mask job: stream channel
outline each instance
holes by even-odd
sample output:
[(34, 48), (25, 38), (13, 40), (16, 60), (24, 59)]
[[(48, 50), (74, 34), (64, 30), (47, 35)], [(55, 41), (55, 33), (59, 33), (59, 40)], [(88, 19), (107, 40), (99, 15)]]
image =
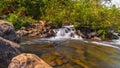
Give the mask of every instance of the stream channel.
[[(47, 38), (34, 38), (26, 37), (22, 38), (21, 45), (23, 52), (36, 54), (37, 55), (54, 68), (120, 68), (120, 39), (116, 40), (112, 40), (109, 42), (105, 42), (103, 41), (99, 42), (91, 41), (87, 41), (83, 39), (79, 36), (78, 36), (74, 33), (74, 29), (70, 26), (66, 26), (57, 30), (54, 31), (56, 31), (56, 35), (55, 37)], [(70, 36), (72, 32), (72, 34), (74, 35)]]

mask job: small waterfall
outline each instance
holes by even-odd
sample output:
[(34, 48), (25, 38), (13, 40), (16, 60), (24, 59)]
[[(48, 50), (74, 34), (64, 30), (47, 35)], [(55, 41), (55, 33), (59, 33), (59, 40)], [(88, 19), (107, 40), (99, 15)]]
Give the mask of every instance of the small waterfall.
[(53, 37), (49, 38), (46, 39), (49, 40), (47, 39), (52, 40), (60, 40), (73, 39), (77, 39), (82, 40), (82, 37), (77, 35), (75, 32), (75, 28), (74, 30), (73, 25), (69, 26), (64, 26), (61, 28), (52, 30), (57, 34)]
[(34, 40), (23, 43), (21, 44), (27, 44), (25, 43), (29, 44), (27, 43), (32, 44), (36, 44), (37, 42), (37, 44), (52, 41), (58, 42), (62, 42), (66, 40), (73, 39), (80, 40), (86, 43), (90, 43), (100, 45), (111, 47), (120, 49), (120, 40), (120, 36), (118, 36), (118, 33), (113, 34), (116, 35), (119, 37), (119, 39), (115, 40), (111, 40), (110, 42), (104, 41), (98, 41), (100, 42), (94, 41), (90, 41), (84, 40), (81, 36), (77, 35), (75, 30), (73, 26), (73, 25), (69, 26), (64, 26), (61, 28), (52, 30), (55, 32), (55, 36), (53, 37), (48, 38), (44, 38), (40, 39), (42, 38), (38, 39), (34, 39)]
[(82, 40), (83, 42), (90, 43), (103, 45), (108, 46), (115, 47), (115, 48), (117, 47), (113, 45), (119, 45), (120, 47), (120, 42), (120, 36), (119, 36), (118, 35), (118, 33), (114, 33), (114, 35), (118, 36), (119, 37), (117, 40), (111, 40), (111, 42), (102, 41), (98, 42), (94, 41), (88, 42), (90, 41), (83, 40), (83, 38), (75, 33), (75, 29), (74, 29), (73, 25), (69, 25), (71, 26), (63, 26), (63, 27), (58, 29), (54, 29), (54, 32), (57, 34), (55, 36), (50, 38), (46, 38), (46, 40), (44, 37), (44, 40), (59, 41), (61, 40), (62, 41), (69, 39), (71, 39)]

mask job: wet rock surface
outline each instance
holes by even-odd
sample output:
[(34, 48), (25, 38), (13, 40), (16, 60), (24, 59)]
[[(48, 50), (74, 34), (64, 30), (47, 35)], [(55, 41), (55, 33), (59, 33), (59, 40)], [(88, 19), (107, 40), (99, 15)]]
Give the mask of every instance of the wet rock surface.
[[(21, 52), (20, 46), (17, 44), (19, 40), (16, 34), (12, 25), (4, 22), (5, 21), (0, 21), (0, 59), (0, 68), (7, 68), (8, 65), (9, 63), (9, 67), (8, 68), (21, 68), (21, 67), (26, 68), (43, 68), (41, 67), (45, 68), (43, 64), (42, 66), (41, 63), (44, 63), (39, 57), (41, 57), (44, 60), (49, 64), (45, 64), (46, 68), (52, 67), (57, 68), (120, 68), (119, 61), (120, 63), (120, 57), (119, 59), (120, 54), (120, 50), (109, 47), (99, 45), (95, 45), (90, 43), (85, 43), (81, 41), (75, 40), (69, 40), (61, 42), (56, 42), (54, 43), (50, 41), (48, 42), (41, 41), (42, 43), (43, 44), (38, 44), (40, 43), (39, 41), (41, 40), (36, 40), (32, 43), (26, 44), (22, 44), (22, 48), (24, 53), (34, 53), (32, 54), (24, 54), (19, 55)], [(55, 34), (53, 31), (51, 26), (45, 25), (44, 22), (41, 26), (41, 24), (35, 24), (28, 27), (23, 27), (19, 30), (17, 32), (19, 36), (29, 36), (30, 38), (34, 36), (38, 36), (42, 38), (54, 36)], [(94, 31), (89, 31), (88, 29), (87, 33), (81, 30), (79, 30), (75, 33), (79, 36), (81, 36), (85, 38), (90, 38), (94, 40), (101, 40)], [(10, 38), (14, 36), (16, 37), (12, 38)], [(39, 56), (38, 58), (36, 55), (38, 55)], [(10, 35), (8, 34), (12, 34), (12, 36)], [(32, 55), (34, 54), (37, 54), (35, 55)], [(29, 39), (28, 37), (27, 40)], [(87, 30), (86, 28), (85, 30)], [(12, 59), (12, 61), (10, 60)], [(51, 66), (49, 66), (50, 64)], [(17, 43), (14, 43), (15, 42)], [(16, 56), (17, 55), (19, 56)], [(11, 61), (11, 64), (10, 62)]]
[(13, 42), (5, 39), (1, 37), (0, 38), (0, 68), (7, 68), (8, 65), (13, 57), (21, 53), (20, 49), (21, 51), (20, 46), (20, 45)]
[(21, 49), (19, 44), (16, 44), (20, 42), (20, 38), (18, 37), (12, 24), (9, 23), (5, 21), (1, 20), (0, 21), (0, 68), (7, 68), (8, 65), (13, 57), (21, 53)]
[(76, 34), (81, 36), (82, 38), (89, 39), (93, 39), (98, 41), (102, 40), (97, 32), (97, 30), (96, 29), (92, 29), (92, 28), (85, 26), (87, 27), (81, 27), (77, 28), (76, 33)]
[(120, 57), (119, 59), (120, 54), (120, 50), (112, 48), (113, 47), (108, 47), (100, 45), (97, 45), (89, 43), (85, 43), (81, 41), (77, 40), (69, 40), (62, 42), (58, 43), (58, 41), (56, 44), (52, 43), (54, 44), (49, 43), (39, 44), (23, 45), (22, 46), (22, 47), (24, 51), (24, 52), (37, 54), (39, 56), (50, 65), (54, 68), (119, 68), (120, 66), (119, 67)]
[(44, 24), (44, 25), (40, 23), (36, 23), (38, 24), (34, 24), (27, 27), (21, 27), (21, 29), (16, 32), (18, 35), (22, 37), (23, 36), (27, 36), (32, 37), (36, 36), (42, 38), (50, 37), (55, 35), (54, 30), (53, 32), (53, 28), (51, 24)]
[(45, 62), (37, 56), (34, 54), (22, 53), (24, 54), (21, 54), (13, 58), (11, 62), (8, 67), (9, 68), (53, 68)]
[[(52, 68), (51, 66), (50, 66), (41, 59), (35, 55), (33, 54), (21, 54), (22, 49), (21, 48), (19, 44), (18, 44), (20, 41), (20, 34), (18, 38), (18, 35), (16, 33), (14, 28), (13, 25), (5, 21), (1, 20), (0, 21), (0, 68)], [(39, 29), (36, 28), (41, 28), (41, 31), (43, 31), (43, 34), (47, 32), (48, 32), (48, 35), (46, 36), (51, 35), (50, 32), (51, 34), (51, 30), (48, 31), (49, 28), (39, 27), (40, 26), (36, 24), (31, 27), (35, 27), (35, 29), (30, 29), (30, 31), (29, 30), (27, 31), (24, 30), (28, 30), (26, 28), (22, 27), (20, 33), (21, 35), (21, 32), (23, 36), (24, 34), (24, 36), (29, 34), (28, 32), (30, 32), (30, 34), (29, 36), (34, 36), (39, 34)], [(9, 63), (9, 67), (8, 66)], [(19, 55), (20, 54), (22, 55)]]
[(0, 36), (8, 40), (18, 43), (20, 42), (20, 38), (18, 37), (12, 24), (9, 23), (5, 21), (1, 20), (0, 21)]
[[(103, 33), (101, 32), (102, 33), (98, 33), (100, 29), (93, 29), (87, 26), (83, 26), (85, 27), (80, 27), (76, 29), (76, 34), (81, 36), (82, 38), (94, 40), (98, 41), (102, 40), (107, 40), (105, 41), (109, 40), (118, 39), (120, 38), (117, 36), (119, 36), (119, 32), (118, 32), (114, 29), (109, 29), (107, 33), (107, 30), (106, 33), (104, 37), (104, 39), (103, 39), (102, 35), (103, 37)], [(118, 35), (115, 35), (114, 33), (118, 33)]]

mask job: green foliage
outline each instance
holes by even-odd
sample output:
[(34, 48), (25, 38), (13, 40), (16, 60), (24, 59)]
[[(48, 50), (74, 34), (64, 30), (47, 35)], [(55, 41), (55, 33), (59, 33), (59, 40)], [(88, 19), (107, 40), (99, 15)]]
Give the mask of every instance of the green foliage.
[(69, 0), (63, 1), (65, 0), (45, 0), (44, 4), (45, 2), (44, 6), (45, 5), (42, 10), (43, 12), (42, 16), (40, 17), (43, 19), (51, 21), (56, 24), (57, 27), (60, 27), (62, 24), (63, 23), (67, 21), (71, 21), (71, 19), (69, 19), (71, 16), (71, 8), (72, 10), (71, 3), (73, 3)]
[(44, 6), (43, 5), (43, 0), (0, 0), (0, 18), (3, 19), (8, 20), (8, 21), (13, 23), (14, 24), (16, 29), (18, 29), (23, 26), (30, 25), (28, 24), (34, 23), (34, 20), (40, 19), (41, 14), (40, 9), (40, 7)]
[(28, 25), (35, 22), (34, 21), (34, 20), (38, 20), (40, 19), (50, 21), (57, 27), (61, 27), (62, 25), (63, 24), (67, 22), (67, 23), (71, 23), (74, 24), (75, 28), (77, 28), (85, 26), (89, 27), (93, 29), (98, 29), (97, 33), (98, 32), (104, 39), (106, 33), (108, 33), (109, 28), (115, 28), (119, 33), (120, 31), (120, 26), (117, 25), (120, 25), (120, 9), (115, 7), (116, 6), (107, 7), (102, 4), (101, 5), (102, 1), (105, 1), (105, 3), (109, 2), (112, 0), (0, 0), (0, 17), (1, 19), (5, 19), (13, 23), (14, 24), (16, 29), (18, 29), (22, 26), (24, 26)]
[(117, 28), (118, 30), (118, 26), (120, 23), (119, 16), (120, 18), (120, 10), (117, 8), (113, 6), (108, 8), (109, 7), (102, 6), (104, 5), (99, 5), (98, 2), (92, 1), (94, 0), (90, 0), (87, 2), (85, 2), (78, 5), (75, 5), (75, 7), (79, 7), (81, 9), (76, 10), (79, 12), (77, 16), (76, 14), (75, 24), (74, 22), (76, 28), (78, 28), (82, 26), (86, 26), (91, 28), (94, 29), (98, 29), (98, 31), (97, 31), (99, 35), (101, 35), (102, 38), (105, 38), (105, 36), (108, 32), (110, 29), (108, 28)]
[(18, 29), (22, 27), (23, 26), (27, 26), (36, 22), (30, 17), (20, 15), (22, 14), (20, 13), (15, 12), (9, 15), (11, 16), (6, 19), (6, 20), (12, 23), (15, 27), (15, 29)]

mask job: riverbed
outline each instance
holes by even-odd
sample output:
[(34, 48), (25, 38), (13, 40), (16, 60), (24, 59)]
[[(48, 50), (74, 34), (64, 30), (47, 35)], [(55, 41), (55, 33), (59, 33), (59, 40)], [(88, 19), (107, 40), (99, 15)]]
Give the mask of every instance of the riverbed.
[(80, 40), (70, 39), (59, 41), (61, 40), (57, 41), (44, 40), (38, 39), (33, 39), (35, 40), (31, 39), (28, 38), (23, 40), (22, 39), (21, 46), (23, 50), (23, 52), (36, 54), (37, 55), (50, 65), (54, 67), (55, 68), (120, 68), (120, 49), (118, 48), (117, 48), (106, 46), (101, 45), (92, 43), (87, 43)]

